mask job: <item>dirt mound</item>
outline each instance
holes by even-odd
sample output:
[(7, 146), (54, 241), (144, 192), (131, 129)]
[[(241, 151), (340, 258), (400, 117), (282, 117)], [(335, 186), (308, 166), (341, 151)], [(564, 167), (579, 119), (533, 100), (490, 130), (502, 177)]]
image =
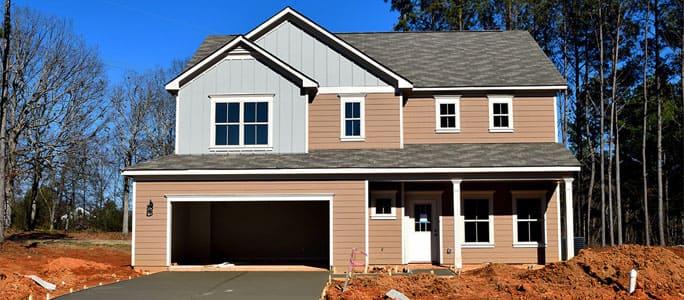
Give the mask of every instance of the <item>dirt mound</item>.
[(61, 258), (54, 259), (49, 262), (44, 271), (51, 272), (57, 272), (65, 270), (69, 270), (82, 269), (87, 270), (100, 271), (108, 269), (113, 266), (81, 259), (65, 257), (59, 257)]
[(660, 298), (667, 297), (684, 297), (684, 259), (667, 249), (659, 247), (648, 247), (633, 245), (624, 245), (610, 248), (584, 250), (574, 259), (565, 263), (552, 264), (543, 269), (526, 274), (520, 279), (526, 279), (536, 283), (559, 284), (582, 288), (586, 290), (599, 286), (613, 290), (618, 294), (627, 294), (629, 286), (629, 274), (632, 269), (638, 270), (637, 285), (647, 295)]
[[(490, 264), (476, 270), (465, 272), (454, 278), (438, 277), (428, 274), (409, 276), (398, 276), (356, 277), (345, 293), (341, 293), (341, 283), (335, 281), (328, 289), (328, 299), (382, 299), (389, 289), (396, 289), (412, 299), (481, 299), (485, 298), (558, 299), (684, 299), (684, 253), (684, 249), (676, 248), (683, 250), (676, 254), (666, 248), (625, 245), (616, 247), (584, 250), (576, 257), (570, 261), (550, 264), (540, 270), (527, 270), (499, 264)], [(629, 287), (629, 274), (631, 269), (638, 270), (637, 291), (631, 295), (627, 291)]]

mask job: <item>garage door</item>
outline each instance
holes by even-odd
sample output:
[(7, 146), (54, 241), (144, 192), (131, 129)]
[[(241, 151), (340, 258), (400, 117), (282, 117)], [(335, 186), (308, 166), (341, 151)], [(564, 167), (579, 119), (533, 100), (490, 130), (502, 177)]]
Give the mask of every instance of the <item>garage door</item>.
[(307, 265), (325, 267), (329, 265), (329, 202), (325, 201), (237, 201), (189, 202), (172, 202), (171, 241), (171, 262), (180, 265), (203, 265), (227, 262), (237, 265)]

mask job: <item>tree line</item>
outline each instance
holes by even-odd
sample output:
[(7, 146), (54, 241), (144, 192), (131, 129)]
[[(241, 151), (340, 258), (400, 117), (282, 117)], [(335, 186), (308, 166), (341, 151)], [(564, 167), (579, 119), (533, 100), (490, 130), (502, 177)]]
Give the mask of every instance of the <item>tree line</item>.
[(676, 0), (580, 0), (560, 1), (506, 0), (502, 1), (482, 0), (463, 1), (453, 0), (390, 0), (391, 10), (400, 13), (394, 29), (398, 31), (491, 30), (528, 30), (568, 82), (568, 89), (559, 96), (560, 137), (581, 163), (581, 171), (575, 183), (575, 232), (593, 245), (610, 245), (626, 243), (657, 244), (680, 244), (684, 243), (684, 95), (682, 43), (684, 34), (684, 2)]
[(164, 84), (182, 69), (183, 63), (177, 60), (167, 68), (156, 67), (143, 72), (129, 71), (116, 83), (109, 82), (105, 73), (105, 64), (96, 48), (88, 44), (75, 32), (68, 20), (43, 14), (28, 8), (12, 6), (10, 0), (6, 0), (0, 45), (2, 76), (0, 86), (0, 242), (6, 229), (13, 228), (20, 230), (51, 229), (76, 230), (90, 229), (128, 232), (128, 201), (131, 183), (120, 175), (120, 169), (144, 160), (173, 153), (175, 101), (163, 88)]

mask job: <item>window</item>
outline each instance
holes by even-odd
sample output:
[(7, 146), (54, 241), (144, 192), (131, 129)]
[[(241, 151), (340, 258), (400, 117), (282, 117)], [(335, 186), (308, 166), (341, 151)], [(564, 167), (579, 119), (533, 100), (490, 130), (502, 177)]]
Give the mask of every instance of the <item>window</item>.
[(435, 96), (436, 110), (436, 116), (435, 120), (436, 124), (436, 133), (460, 132), (460, 109), (459, 104), (460, 100), (460, 96)]
[(489, 132), (513, 132), (513, 117), (512, 96), (490, 95), (488, 96), (489, 102)]
[(375, 191), (371, 192), (370, 205), (371, 219), (396, 219), (396, 191), (392, 190), (385, 191)]
[(216, 149), (222, 149), (237, 148), (241, 149), (250, 148), (263, 148), (271, 146), (271, 129), (272, 111), (271, 107), (272, 97), (254, 96), (224, 96), (224, 97), (211, 97), (212, 105), (211, 148)]
[(543, 192), (531, 193), (515, 193), (513, 202), (514, 236), (514, 246), (528, 246), (533, 247), (544, 246), (545, 242), (545, 200), (545, 196)]
[(340, 95), (341, 105), (341, 141), (361, 141), (365, 139), (364, 104), (365, 96), (346, 96)]
[(481, 191), (483, 192), (463, 192), (462, 212), (463, 216), (464, 243), (464, 247), (494, 247), (493, 224), (494, 217), (493, 214), (493, 192)]

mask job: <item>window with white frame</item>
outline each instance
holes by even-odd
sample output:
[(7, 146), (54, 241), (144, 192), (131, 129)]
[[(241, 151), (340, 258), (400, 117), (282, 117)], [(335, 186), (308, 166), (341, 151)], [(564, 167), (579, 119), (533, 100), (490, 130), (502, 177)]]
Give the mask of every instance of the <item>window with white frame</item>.
[(272, 134), (272, 111), (271, 106), (272, 100), (272, 96), (223, 96), (219, 97), (211, 97), (211, 147), (215, 149), (228, 148), (262, 148), (271, 146)]
[(460, 132), (460, 96), (436, 96), (435, 98), (436, 110), (435, 120), (436, 126), (436, 132)]
[(513, 204), (514, 234), (514, 245), (519, 246), (530, 246), (535, 247), (544, 245), (546, 240), (545, 233), (545, 196), (543, 192), (535, 193), (520, 193), (514, 194)]
[(512, 96), (494, 95), (488, 95), (489, 107), (489, 132), (513, 132), (513, 117)]
[(387, 191), (375, 191), (371, 192), (370, 205), (371, 219), (396, 219), (396, 191), (389, 190)]
[(464, 192), (462, 206), (464, 238), (464, 246), (491, 246), (494, 244), (493, 227), (493, 192)]
[(364, 108), (365, 96), (361, 95), (340, 95), (341, 109), (341, 140), (346, 141), (356, 141), (365, 139), (365, 113)]

